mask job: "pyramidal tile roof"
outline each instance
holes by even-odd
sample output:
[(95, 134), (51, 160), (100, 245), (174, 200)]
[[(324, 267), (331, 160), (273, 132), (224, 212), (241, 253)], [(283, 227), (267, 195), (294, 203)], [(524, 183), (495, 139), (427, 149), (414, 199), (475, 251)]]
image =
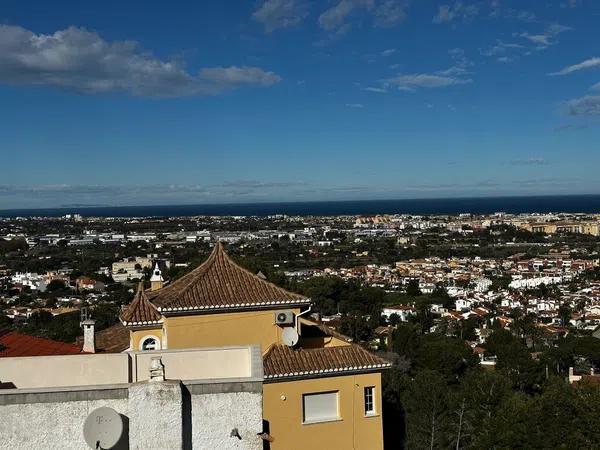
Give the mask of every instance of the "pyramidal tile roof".
[(274, 345), (267, 351), (263, 357), (264, 374), (265, 380), (275, 381), (284, 378), (302, 378), (319, 377), (325, 375), (339, 375), (337, 374), (377, 371), (391, 367), (391, 363), (375, 355), (355, 344), (321, 348), (295, 349), (282, 345)]
[(271, 283), (236, 264), (227, 254), (219, 241), (205, 262), (189, 273), (160, 290), (152, 291), (147, 293), (149, 299), (157, 308), (161, 312), (172, 312), (251, 308), (281, 305), (300, 305), (310, 303), (310, 299), (298, 294), (290, 292)]
[(131, 304), (121, 313), (120, 318), (124, 326), (142, 326), (156, 324), (162, 322), (162, 317), (154, 305), (149, 300), (143, 287), (143, 282), (140, 282), (135, 296)]

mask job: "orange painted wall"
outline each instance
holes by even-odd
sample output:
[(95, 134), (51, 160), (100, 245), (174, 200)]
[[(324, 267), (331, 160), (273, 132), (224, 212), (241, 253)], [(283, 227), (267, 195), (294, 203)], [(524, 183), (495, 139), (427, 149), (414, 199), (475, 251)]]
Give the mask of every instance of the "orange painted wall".
[[(372, 373), (274, 383), (263, 384), (263, 413), (265, 420), (269, 421), (270, 433), (274, 440), (271, 444), (271, 450), (383, 450), (381, 406), (381, 377), (379, 373)], [(340, 421), (303, 424), (303, 394), (338, 390)], [(376, 415), (364, 416), (364, 386), (375, 386), (375, 405)]]

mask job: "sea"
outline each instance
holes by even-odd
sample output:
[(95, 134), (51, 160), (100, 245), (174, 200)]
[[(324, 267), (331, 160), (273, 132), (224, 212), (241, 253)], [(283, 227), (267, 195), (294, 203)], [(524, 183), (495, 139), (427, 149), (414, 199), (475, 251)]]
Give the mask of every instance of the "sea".
[(58, 217), (70, 214), (79, 214), (85, 217), (172, 217), (195, 216), (263, 216), (280, 215), (303, 216), (363, 215), (384, 214), (445, 215), (466, 213), (477, 214), (487, 214), (502, 212), (515, 214), (522, 213), (540, 213), (559, 212), (582, 213), (600, 213), (600, 195), (566, 195), (564, 196), (531, 196), (425, 199), (370, 200), (346, 201), (331, 201), (219, 204), (139, 206), (73, 206), (57, 208), (23, 209), (14, 209), (0, 210), (0, 217)]

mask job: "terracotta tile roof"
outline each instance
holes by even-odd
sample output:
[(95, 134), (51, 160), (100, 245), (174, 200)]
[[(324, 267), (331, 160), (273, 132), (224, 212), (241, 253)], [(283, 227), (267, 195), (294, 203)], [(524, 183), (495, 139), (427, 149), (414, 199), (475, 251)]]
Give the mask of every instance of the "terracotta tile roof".
[(120, 315), (120, 318), (124, 326), (141, 326), (161, 323), (162, 317), (156, 308), (148, 299), (143, 287), (143, 282), (139, 283), (137, 292), (132, 302)]
[(119, 353), (128, 349), (130, 344), (130, 331), (120, 323), (118, 323), (110, 327), (96, 333), (95, 337), (96, 343), (96, 352), (115, 353)]
[(284, 378), (311, 377), (317, 377), (329, 374), (333, 375), (346, 373), (375, 371), (390, 367), (391, 363), (369, 352), (356, 344), (342, 346), (308, 349), (295, 349), (282, 345), (273, 345), (263, 357), (265, 380), (273, 381)]
[(284, 290), (241, 267), (230, 259), (219, 242), (207, 260), (191, 272), (162, 289), (148, 293), (149, 298), (161, 312), (195, 310), (232, 309), (280, 305), (298, 305), (310, 303), (310, 299), (300, 295)]
[(48, 339), (22, 334), (14, 331), (0, 330), (0, 357), (46, 356), (55, 355), (65, 355), (80, 354), (82, 349), (78, 345), (56, 341)]

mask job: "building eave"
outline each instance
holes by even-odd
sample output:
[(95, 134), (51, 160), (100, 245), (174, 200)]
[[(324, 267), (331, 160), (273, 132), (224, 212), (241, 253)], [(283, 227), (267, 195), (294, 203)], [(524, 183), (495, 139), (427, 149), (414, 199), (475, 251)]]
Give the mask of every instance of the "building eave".
[(392, 363), (386, 363), (384, 364), (378, 364), (362, 366), (355, 366), (349, 367), (302, 371), (290, 373), (265, 375), (264, 380), (265, 383), (270, 383), (296, 380), (297, 379), (305, 379), (329, 377), (349, 375), (353, 374), (377, 372), (388, 369), (392, 367)]
[(151, 321), (131, 322), (125, 321), (121, 319), (120, 320), (123, 325), (124, 326), (128, 328), (137, 328), (141, 329), (148, 328), (156, 328), (157, 325), (162, 325), (164, 321), (164, 319), (163, 319), (156, 321)]
[(269, 309), (273, 307), (299, 307), (308, 305), (311, 303), (311, 299), (294, 300), (289, 300), (271, 301), (255, 303), (243, 303), (216, 305), (189, 306), (187, 307), (157, 307), (157, 309), (161, 314), (168, 315), (179, 315), (189, 313), (208, 313), (216, 311), (239, 311), (263, 309)]

